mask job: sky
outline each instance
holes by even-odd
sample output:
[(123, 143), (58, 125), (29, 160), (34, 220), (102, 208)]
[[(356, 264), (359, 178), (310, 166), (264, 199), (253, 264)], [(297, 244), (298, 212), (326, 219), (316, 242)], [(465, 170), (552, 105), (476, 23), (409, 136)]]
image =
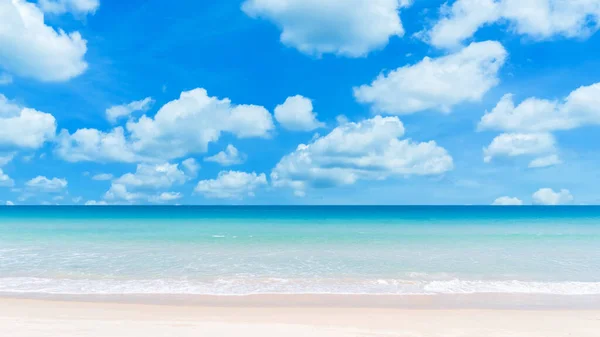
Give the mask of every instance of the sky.
[(600, 0), (185, 0), (173, 1), (151, 0), (0, 0), (0, 205), (44, 204), (79, 205), (144, 204), (390, 204), (523, 205), (600, 204), (600, 33)]

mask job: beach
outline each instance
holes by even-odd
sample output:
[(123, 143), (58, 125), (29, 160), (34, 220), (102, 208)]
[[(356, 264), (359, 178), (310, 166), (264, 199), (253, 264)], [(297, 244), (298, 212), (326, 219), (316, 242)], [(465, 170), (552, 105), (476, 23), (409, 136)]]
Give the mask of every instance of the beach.
[(0, 300), (0, 335), (15, 337), (94, 337), (109, 336), (113, 337), (204, 336), (235, 336), (268, 337), (272, 336), (359, 337), (375, 336), (414, 337), (539, 337), (595, 337), (600, 328), (600, 309), (577, 310), (559, 309), (555, 310), (507, 309), (419, 309), (338, 306), (322, 305), (308, 306), (289, 303), (259, 305), (232, 303), (219, 306), (73, 301), (4, 298)]
[(266, 207), (191, 207), (13, 208), (0, 211), (0, 336), (18, 337), (181, 336), (294, 336), (519, 337), (597, 336), (600, 326), (600, 208), (514, 208), (503, 210), (487, 207)]

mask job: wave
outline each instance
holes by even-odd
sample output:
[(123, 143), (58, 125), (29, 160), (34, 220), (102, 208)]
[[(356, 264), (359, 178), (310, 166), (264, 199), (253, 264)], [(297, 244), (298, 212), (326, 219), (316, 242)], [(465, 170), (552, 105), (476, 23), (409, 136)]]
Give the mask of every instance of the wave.
[(210, 280), (164, 279), (121, 280), (115, 279), (62, 279), (23, 277), (0, 278), (0, 293), (29, 293), (79, 295), (161, 294), (170, 295), (182, 294), (205, 295), (240, 295), (263, 294), (351, 294), (408, 295), (465, 294), (490, 293), (519, 294), (580, 295), (600, 295), (600, 282), (548, 282), (468, 280), (422, 281), (389, 279), (355, 280), (321, 279), (245, 278), (222, 278)]

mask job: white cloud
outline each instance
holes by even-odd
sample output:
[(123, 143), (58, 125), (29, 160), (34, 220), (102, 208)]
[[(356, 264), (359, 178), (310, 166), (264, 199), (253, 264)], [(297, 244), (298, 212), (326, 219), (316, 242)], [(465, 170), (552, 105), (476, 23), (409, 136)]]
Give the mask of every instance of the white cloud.
[(138, 164), (135, 173), (127, 173), (114, 180), (113, 185), (116, 184), (131, 188), (150, 189), (157, 189), (170, 187), (175, 184), (184, 184), (188, 179), (184, 172), (179, 169), (177, 164), (164, 163), (155, 165), (151, 164)]
[(96, 129), (78, 129), (75, 133), (71, 134), (65, 129), (61, 131), (56, 140), (56, 154), (63, 159), (70, 162), (91, 161), (108, 162), (112, 161), (125, 162), (135, 162), (143, 159), (135, 152), (132, 144), (125, 136), (125, 130), (121, 127), (117, 127), (109, 132), (103, 132)]
[(6, 206), (14, 206), (15, 204), (11, 201), (6, 201)]
[(0, 73), (0, 85), (7, 85), (12, 83), (13, 81), (13, 80), (12, 76), (6, 73)]
[(189, 158), (187, 159), (182, 161), (182, 165), (187, 174), (191, 176), (195, 176), (198, 172), (200, 168), (200, 166), (194, 158)]
[(307, 187), (328, 187), (353, 184), (358, 180), (381, 180), (391, 176), (434, 175), (441, 174), (453, 168), (453, 160), (446, 150), (438, 146), (434, 141), (419, 143), (408, 139), (400, 140), (404, 133), (404, 126), (397, 117), (377, 117), (356, 123), (349, 123), (338, 126), (327, 135), (318, 138), (308, 145), (300, 144), (294, 152), (283, 157), (270, 174), (273, 185), (291, 187), (298, 194), (302, 195)]
[(569, 190), (565, 189), (561, 189), (560, 192), (556, 192), (549, 188), (542, 188), (536, 192), (532, 195), (533, 203), (539, 205), (559, 205), (571, 203), (574, 199)]
[(100, 5), (99, 0), (39, 0), (38, 3), (40, 8), (45, 12), (55, 14), (63, 14), (69, 12), (75, 14), (94, 14)]
[(87, 64), (84, 60), (84, 56), (87, 50), (86, 42), (78, 32), (67, 33), (62, 30), (57, 31), (44, 23), (44, 14), (35, 4), (22, 0), (0, 1), (0, 41), (0, 67), (12, 74), (48, 82), (68, 80), (81, 74), (86, 70)]
[(14, 157), (14, 153), (7, 153), (9, 154), (4, 154), (0, 155), (0, 167), (1, 167), (11, 162)]
[(56, 132), (56, 123), (55, 119), (51, 114), (45, 113), (29, 108), (25, 108), (10, 102), (0, 93), (0, 145), (37, 149), (43, 145), (43, 143), (53, 138)]
[(109, 204), (105, 201), (88, 200), (90, 201), (86, 201), (84, 205), (87, 206), (102, 206), (107, 205)]
[(507, 53), (500, 43), (493, 41), (486, 41), (478, 43), (474, 43), (456, 53), (434, 59), (426, 57), (417, 64), (398, 68), (386, 74), (381, 74), (369, 85), (363, 85), (354, 89), (354, 95), (358, 102), (371, 104), (374, 111), (392, 114), (408, 114), (426, 110), (435, 109), (445, 112), (450, 112), (453, 106), (465, 102), (475, 102), (480, 100), (490, 89), (499, 83), (498, 72), (504, 63)]
[(106, 117), (111, 123), (115, 123), (118, 119), (130, 116), (133, 112), (142, 111), (147, 111), (155, 101), (150, 97), (146, 97), (145, 99), (131, 102), (127, 104), (119, 105), (110, 107), (106, 111)]
[(500, 22), (507, 22), (510, 30), (517, 34), (526, 36), (535, 40), (543, 40), (558, 36), (569, 38), (580, 38), (589, 36), (600, 27), (600, 3), (595, 0), (457, 0), (450, 6), (445, 4), (442, 8), (440, 20), (429, 31), (424, 34), (427, 40), (436, 47), (451, 48), (470, 38), (483, 26)]
[(10, 187), (14, 186), (14, 182), (8, 175), (4, 173), (2, 169), (0, 167), (0, 187)]
[(233, 145), (229, 144), (224, 152), (222, 151), (215, 155), (204, 159), (205, 161), (214, 162), (218, 163), (223, 166), (229, 166), (241, 164), (245, 161), (246, 157), (245, 155), (240, 153)]
[(530, 162), (529, 166), (527, 167), (532, 168), (541, 168), (553, 166), (563, 163), (560, 159), (557, 154), (552, 154), (552, 155), (536, 158)]
[(275, 118), (284, 128), (295, 131), (311, 131), (325, 126), (325, 124), (317, 120), (317, 115), (313, 110), (312, 101), (309, 99), (300, 95), (295, 95), (297, 96), (288, 97), (283, 104), (277, 106), (274, 111)]
[(164, 192), (155, 197), (152, 197), (151, 200), (153, 202), (168, 202), (180, 199), (182, 197), (181, 193), (177, 192)]
[(44, 192), (58, 192), (63, 190), (67, 187), (68, 183), (66, 179), (56, 178), (49, 179), (44, 176), (38, 176), (26, 182), (25, 185), (32, 190), (36, 190)]
[(130, 203), (135, 201), (139, 199), (146, 198), (146, 195), (141, 193), (135, 193), (129, 192), (126, 186), (121, 184), (117, 184), (113, 183), (108, 191), (104, 194), (104, 199), (114, 201), (125, 201)]
[(493, 205), (512, 206), (518, 206), (523, 205), (523, 201), (515, 197), (513, 197), (503, 196), (496, 199), (493, 203)]
[(433, 45), (439, 47), (454, 47), (464, 40), (470, 37), (485, 23), (494, 21), (498, 19), (499, 15), (498, 3), (494, 0), (458, 0), (450, 7), (446, 2), (441, 9), (442, 17), (436, 24), (424, 37)]
[(277, 25), (281, 30), (280, 40), (284, 44), (295, 48), (304, 53), (317, 56), (328, 53), (351, 57), (359, 57), (367, 55), (371, 51), (385, 47), (392, 36), (404, 36), (404, 31), (399, 15), (400, 8), (410, 5), (412, 0), (246, 0), (242, 6), (242, 10), (251, 17), (256, 18), (260, 17), (270, 21)]
[[(521, 146), (526, 146), (525, 141), (529, 141), (527, 148), (532, 151), (524, 151), (520, 154), (533, 154), (554, 152), (554, 138), (550, 147), (549, 132), (560, 130), (569, 130), (588, 125), (600, 125), (600, 82), (592, 85), (579, 87), (562, 100), (552, 100), (530, 97), (515, 106), (512, 94), (504, 95), (494, 108), (490, 111), (485, 113), (478, 126), (478, 130), (498, 130), (509, 132), (526, 133), (540, 135), (545, 133), (544, 142), (537, 145), (546, 144), (546, 149), (535, 150), (532, 137), (521, 136), (519, 139)], [(534, 159), (529, 165), (530, 168), (546, 167), (562, 163), (555, 153)], [(499, 137), (507, 141), (510, 136), (502, 135)], [(516, 141), (516, 137), (512, 137)]]
[(539, 99), (534, 97), (528, 98), (515, 107), (512, 94), (504, 95), (491, 112), (486, 112), (478, 125), (481, 130), (488, 129), (508, 131), (531, 132), (540, 132), (572, 129), (586, 125), (600, 125), (600, 82), (589, 86), (583, 86), (573, 91), (561, 102), (555, 100)]
[(97, 174), (92, 177), (92, 180), (103, 181), (112, 180), (114, 175), (106, 173), (101, 173), (103, 174)]
[(268, 138), (274, 127), (271, 115), (264, 107), (252, 105), (233, 105), (229, 99), (221, 99), (209, 96), (205, 89), (200, 88), (181, 93), (180, 98), (165, 104), (153, 117), (143, 116), (136, 121), (130, 120), (126, 125), (126, 130), (118, 126), (108, 133), (93, 129), (80, 129), (71, 134), (64, 129), (59, 136), (57, 154), (64, 159), (70, 161), (116, 161), (125, 162), (148, 161), (164, 161), (182, 157), (190, 154), (207, 152), (208, 143), (218, 141), (222, 132), (228, 132), (240, 138), (259, 137)]
[(199, 181), (195, 189), (195, 193), (200, 193), (209, 198), (234, 199), (240, 199), (246, 196), (253, 196), (255, 190), (262, 186), (267, 185), (266, 177), (264, 173), (257, 175), (255, 172), (249, 173), (237, 171), (221, 171), (216, 179), (206, 180)]
[(490, 162), (494, 157), (503, 156), (509, 156), (509, 157), (525, 155), (535, 155), (555, 152), (555, 139), (551, 134), (545, 133), (533, 133), (529, 134), (519, 133), (505, 133), (496, 137), (488, 147), (484, 149), (484, 162)]

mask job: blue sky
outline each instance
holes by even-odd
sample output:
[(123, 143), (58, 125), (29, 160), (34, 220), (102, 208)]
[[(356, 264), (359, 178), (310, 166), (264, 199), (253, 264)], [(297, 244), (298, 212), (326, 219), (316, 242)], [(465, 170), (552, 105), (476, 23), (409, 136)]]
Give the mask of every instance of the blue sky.
[(565, 204), (598, 204), (600, 100), (600, 1), (428, 0), (268, 0), (222, 1), (0, 0), (0, 47), (0, 204), (11, 204)]

